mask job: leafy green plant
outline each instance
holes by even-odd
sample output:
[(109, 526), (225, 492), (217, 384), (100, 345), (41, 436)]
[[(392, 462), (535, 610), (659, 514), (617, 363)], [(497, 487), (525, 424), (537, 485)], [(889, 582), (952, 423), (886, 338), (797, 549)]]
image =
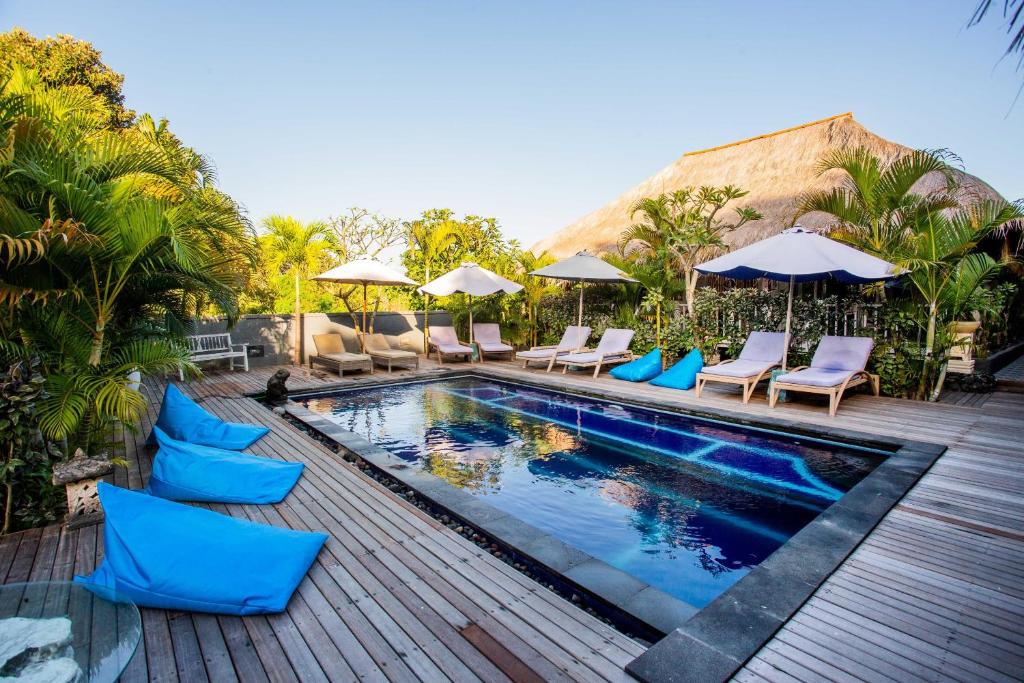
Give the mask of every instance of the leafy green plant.
[(640, 214), (640, 221), (627, 228), (620, 237), (619, 248), (624, 256), (635, 254), (644, 262), (655, 265), (662, 272), (665, 283), (672, 281), (670, 275), (674, 273), (681, 275), (687, 313), (693, 315), (694, 300), (699, 274), (695, 267), (726, 249), (723, 236), (749, 222), (761, 219), (762, 215), (751, 207), (738, 207), (734, 209), (736, 216), (732, 222), (725, 221), (718, 214), (731, 202), (749, 194), (731, 184), (720, 187), (704, 186), (697, 188), (689, 187), (637, 201), (631, 209), (631, 219)]
[(0, 455), (3, 459), (0, 465), (0, 481), (4, 489), (3, 522), (0, 534), (5, 534), (17, 526), (17, 520), (27, 525), (55, 520), (59, 512), (60, 492), (50, 481), (53, 459), (38, 426), (38, 403), (47, 398), (45, 390), (45, 379), (39, 370), (40, 362), (37, 357), (12, 363), (0, 378)]

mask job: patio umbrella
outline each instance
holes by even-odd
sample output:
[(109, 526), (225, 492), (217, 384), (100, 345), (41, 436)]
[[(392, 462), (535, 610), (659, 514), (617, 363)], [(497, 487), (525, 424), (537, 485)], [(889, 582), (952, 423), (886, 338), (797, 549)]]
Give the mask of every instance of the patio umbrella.
[[(386, 265), (371, 259), (357, 259), (333, 268), (310, 279), (314, 280), (350, 284), (361, 284), (363, 289), (362, 333), (366, 333), (366, 300), (367, 285), (416, 285), (416, 282)], [(361, 347), (365, 348), (362, 335), (360, 335)]]
[(586, 251), (581, 251), (575, 255), (530, 273), (532, 275), (576, 282), (580, 282), (578, 325), (582, 327), (583, 311), (583, 297), (585, 282), (607, 283), (612, 282), (638, 282), (610, 264)]
[(464, 262), (460, 266), (428, 283), (418, 288), (417, 292), (440, 296), (446, 296), (459, 292), (467, 294), (469, 298), (469, 342), (473, 343), (473, 321), (472, 296), (485, 296), (501, 291), (508, 293), (515, 293), (523, 289), (521, 285), (498, 275), (472, 262)]
[(782, 365), (786, 368), (791, 330), (794, 283), (818, 281), (831, 278), (848, 284), (861, 284), (891, 279), (898, 275), (895, 265), (823, 236), (797, 225), (777, 235), (721, 256), (696, 267), (699, 272), (742, 280), (765, 278), (789, 283), (786, 323), (786, 343)]

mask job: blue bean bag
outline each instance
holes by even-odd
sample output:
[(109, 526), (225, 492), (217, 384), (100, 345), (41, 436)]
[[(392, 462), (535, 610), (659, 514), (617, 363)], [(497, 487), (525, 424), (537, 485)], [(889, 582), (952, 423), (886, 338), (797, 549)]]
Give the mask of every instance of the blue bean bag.
[(688, 354), (659, 376), (651, 380), (649, 384), (683, 390), (694, 388), (696, 381), (696, 376), (703, 368), (703, 359), (699, 350), (694, 347)]
[(662, 370), (662, 352), (658, 347), (639, 358), (630, 362), (613, 368), (609, 374), (617, 379), (634, 382), (642, 382), (650, 380), (660, 374)]
[(159, 449), (153, 461), (147, 492), (153, 495), (171, 500), (255, 504), (275, 503), (281, 501), (295, 485), (304, 468), (302, 463), (288, 462), (205, 446), (196, 445), (171, 439), (157, 426), (153, 430)]
[[(174, 384), (168, 384), (156, 425), (173, 439), (199, 445), (209, 446), (231, 450), (243, 450), (270, 431), (267, 427), (255, 425), (229, 423), (210, 413), (181, 392)], [(147, 445), (156, 445), (155, 435), (151, 432)]]
[(326, 540), (327, 534), (278, 528), (249, 522), (195, 507), (169, 501), (100, 482), (97, 489), (105, 513), (103, 561), (90, 577), (76, 576), (74, 581), (109, 599), (132, 602), (143, 607), (237, 615), (275, 613), (283, 611)]

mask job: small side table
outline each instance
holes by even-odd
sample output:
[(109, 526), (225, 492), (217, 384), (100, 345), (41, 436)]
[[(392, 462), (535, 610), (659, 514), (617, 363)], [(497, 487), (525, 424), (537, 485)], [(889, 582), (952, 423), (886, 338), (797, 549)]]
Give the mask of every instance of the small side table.
[(111, 601), (74, 582), (31, 582), (0, 585), (0, 654), (0, 675), (14, 677), (35, 674), (38, 680), (69, 681), (82, 680), (98, 683), (114, 683), (132, 659), (141, 638), (142, 628), (139, 610), (129, 601)]

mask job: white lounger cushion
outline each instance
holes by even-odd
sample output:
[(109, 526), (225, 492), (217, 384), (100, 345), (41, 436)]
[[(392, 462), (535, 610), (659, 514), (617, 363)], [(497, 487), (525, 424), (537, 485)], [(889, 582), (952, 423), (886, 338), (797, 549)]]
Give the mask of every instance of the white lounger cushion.
[(369, 355), (346, 352), (341, 353), (324, 353), (319, 355), (323, 357), (338, 361), (347, 362), (352, 361), (371, 360)]
[(873, 339), (865, 337), (852, 337), (824, 336), (819, 343), (809, 368), (782, 375), (776, 378), (776, 382), (819, 387), (829, 387), (841, 385), (852, 375), (865, 369), (873, 346)]
[(874, 344), (873, 339), (866, 337), (856, 337), (824, 336), (820, 341), (810, 365), (811, 368), (821, 368), (843, 370), (854, 372), (864, 370), (869, 359)]
[(429, 338), (431, 343), (439, 348), (442, 353), (447, 354), (469, 354), (473, 353), (473, 349), (467, 346), (460, 344), (456, 334), (454, 328), (445, 326), (439, 327), (432, 327), (429, 333)]
[(756, 331), (750, 333), (737, 359), (744, 361), (755, 361), (772, 364), (781, 363), (785, 347), (785, 333), (779, 332), (768, 332)]
[(604, 357), (628, 354), (629, 345), (634, 335), (634, 331), (629, 329), (620, 329), (610, 328), (605, 330), (595, 350), (591, 352), (573, 353), (559, 356), (558, 361), (563, 364), (577, 364), (596, 363)]
[(705, 375), (718, 376), (736, 378), (756, 377), (780, 361), (765, 361), (740, 359), (735, 361), (707, 367), (700, 372)]
[(594, 363), (601, 359), (602, 355), (596, 352), (585, 352), (581, 353), (573, 353), (561, 355), (557, 358), (560, 363)]
[(494, 323), (478, 323), (473, 325), (474, 336), (474, 340), (483, 351), (488, 352), (509, 352), (513, 351), (513, 347), (502, 342), (499, 325)]
[(830, 387), (842, 384), (854, 371), (820, 368), (807, 368), (796, 372), (784, 374), (776, 378), (775, 382), (820, 387)]
[(477, 339), (476, 342), (483, 351), (490, 352), (508, 352), (513, 351), (513, 347), (501, 342), (488, 342)]
[(517, 358), (522, 359), (548, 359), (553, 355), (557, 353), (563, 354), (567, 352), (554, 348), (543, 349), (527, 350), (521, 351), (516, 354)]
[(549, 359), (554, 355), (561, 355), (584, 346), (589, 338), (592, 328), (585, 326), (568, 326), (557, 346), (553, 348), (531, 349), (518, 352), (515, 356), (522, 360), (532, 360)]

